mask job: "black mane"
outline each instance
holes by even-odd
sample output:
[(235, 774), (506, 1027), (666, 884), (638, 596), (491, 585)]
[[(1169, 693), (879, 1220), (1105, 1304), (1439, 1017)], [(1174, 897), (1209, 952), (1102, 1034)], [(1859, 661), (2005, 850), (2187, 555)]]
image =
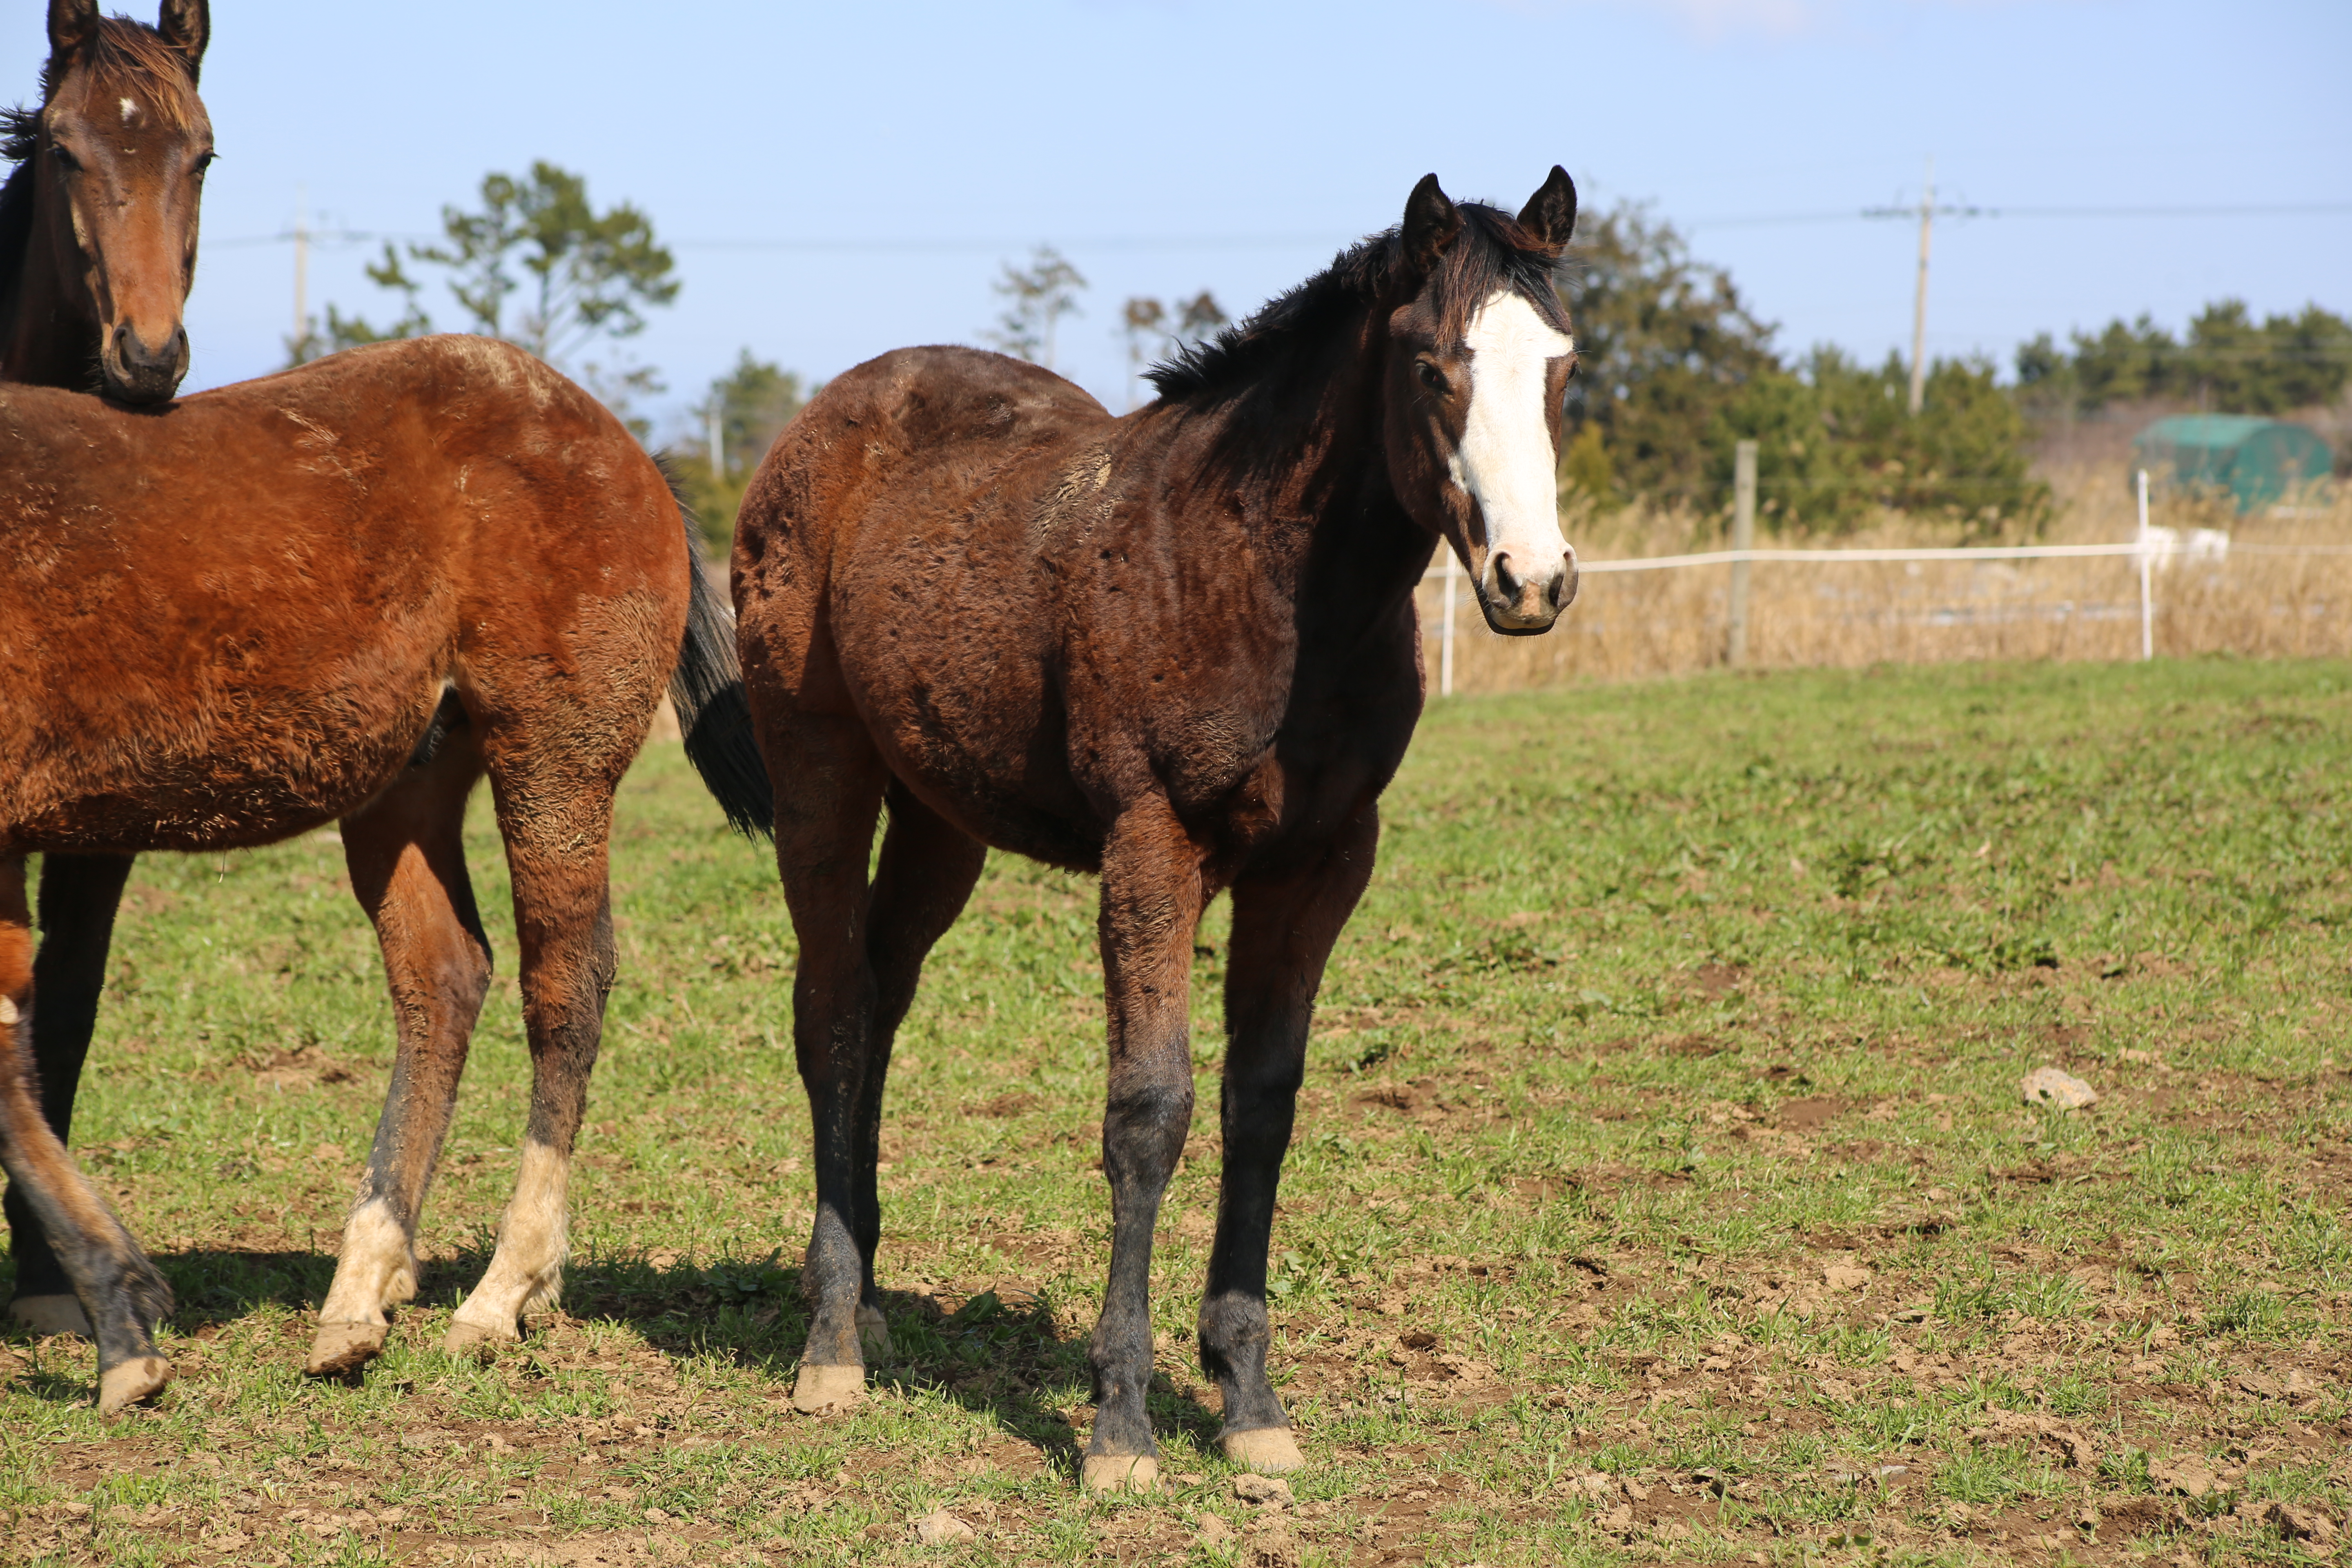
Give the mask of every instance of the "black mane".
[(15, 166), (0, 188), (0, 333), (7, 331), (30, 243), (36, 199), (34, 174), (29, 160), (39, 135), (39, 110), (18, 107), (0, 110), (0, 157)]
[[(1393, 229), (1368, 237), (1339, 255), (1328, 269), (1276, 297), (1253, 315), (1206, 341), (1183, 343), (1145, 374), (1163, 399), (1173, 400), (1232, 391), (1256, 380), (1275, 365), (1388, 294), (1402, 255), (1399, 230)], [(1546, 320), (1566, 331), (1569, 326), (1555, 285), (1559, 260), (1547, 249), (1533, 244), (1508, 213), (1485, 204), (1461, 203), (1464, 228), (1438, 265), (1440, 316), (1456, 322), (1498, 289), (1509, 289), (1528, 299)]]

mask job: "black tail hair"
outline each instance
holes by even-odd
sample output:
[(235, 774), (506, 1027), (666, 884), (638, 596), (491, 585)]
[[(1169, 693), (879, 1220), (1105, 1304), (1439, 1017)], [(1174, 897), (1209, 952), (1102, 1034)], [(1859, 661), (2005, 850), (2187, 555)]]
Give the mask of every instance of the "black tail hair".
[(747, 837), (773, 834), (773, 790), (752, 726), (734, 639), (734, 619), (705, 573), (697, 522), (675, 479), (665, 468), (685, 531), (692, 575), (688, 611), (680, 653), (669, 687), (688, 759), (734, 828)]

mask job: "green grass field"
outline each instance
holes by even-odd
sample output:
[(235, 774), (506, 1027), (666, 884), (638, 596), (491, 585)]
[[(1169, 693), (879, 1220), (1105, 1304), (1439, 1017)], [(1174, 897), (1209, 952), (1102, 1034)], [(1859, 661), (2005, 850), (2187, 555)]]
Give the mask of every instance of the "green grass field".
[[(1212, 1448), (1215, 1401), (1188, 1354), (1212, 1213), (1222, 914), (1202, 933), (1194, 994), (1201, 1110), (1156, 1257), (1163, 1491), (1090, 1501), (1071, 1479), (1088, 1417), (1083, 1354), (1107, 1258), (1107, 1202), (1097, 1163), (1103, 1052), (1090, 883), (1000, 857), (933, 963), (899, 1047), (885, 1131), (883, 1277), (899, 1353), (854, 1416), (798, 1418), (785, 1402), (805, 1322), (795, 1264), (810, 1219), (805, 1110), (788, 1048), (792, 942), (766, 852), (729, 837), (673, 745), (651, 751), (625, 786), (614, 859), (623, 963), (574, 1184), (574, 1258), (563, 1310), (490, 1365), (446, 1361), (435, 1346), (479, 1267), (513, 1173), (526, 1087), (497, 842), (478, 809), (475, 866), (501, 966), (427, 1218), (425, 1288), (362, 1387), (307, 1383), (299, 1369), (388, 1068), (389, 1005), (331, 835), (247, 856), (145, 860), (135, 877), (75, 1144), (174, 1283), (177, 1381), (154, 1409), (105, 1423), (89, 1407), (93, 1357), (78, 1341), (0, 1341), (0, 1499), (8, 1561), (163, 1563), (1570, 1563), (2284, 1562), (2328, 1558), (2352, 1511), (2347, 1044), (2352, 665), (2213, 662), (1723, 677), (1439, 705), (1389, 795), (1383, 862), (1327, 982), (1276, 1236), (1276, 1363), (1311, 1462), (1288, 1501), (1244, 1502)], [(2090, 1080), (2098, 1106), (2066, 1115), (2021, 1104), (2020, 1077), (2047, 1064)], [(909, 1521), (944, 1508), (978, 1532), (963, 1546), (917, 1545)]]

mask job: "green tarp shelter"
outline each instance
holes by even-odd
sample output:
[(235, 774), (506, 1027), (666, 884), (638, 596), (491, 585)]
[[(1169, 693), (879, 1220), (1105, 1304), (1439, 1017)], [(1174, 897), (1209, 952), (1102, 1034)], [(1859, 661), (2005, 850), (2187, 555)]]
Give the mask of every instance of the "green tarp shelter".
[(2302, 426), (2252, 416), (2191, 415), (2163, 418), (2147, 427), (2133, 441), (2137, 464), (2177, 483), (2208, 485), (2231, 491), (2241, 512), (2278, 501), (2296, 486), (2329, 475), (2334, 461), (2328, 445)]

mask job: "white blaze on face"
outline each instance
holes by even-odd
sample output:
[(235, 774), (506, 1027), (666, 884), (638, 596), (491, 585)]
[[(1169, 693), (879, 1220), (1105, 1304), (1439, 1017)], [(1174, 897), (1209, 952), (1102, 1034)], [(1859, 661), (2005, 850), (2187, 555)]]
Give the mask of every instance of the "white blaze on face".
[(1548, 584), (1562, 572), (1569, 549), (1559, 527), (1556, 495), (1556, 456), (1548, 418), (1548, 362), (1572, 353), (1573, 341), (1549, 324), (1526, 298), (1508, 289), (1496, 291), (1477, 309), (1468, 326), (1471, 390), (1463, 438), (1449, 465), (1454, 481), (1478, 503), (1489, 553), (1481, 585), (1498, 608), (1504, 597), (1496, 584), (1493, 560), (1507, 554), (1517, 579)]

